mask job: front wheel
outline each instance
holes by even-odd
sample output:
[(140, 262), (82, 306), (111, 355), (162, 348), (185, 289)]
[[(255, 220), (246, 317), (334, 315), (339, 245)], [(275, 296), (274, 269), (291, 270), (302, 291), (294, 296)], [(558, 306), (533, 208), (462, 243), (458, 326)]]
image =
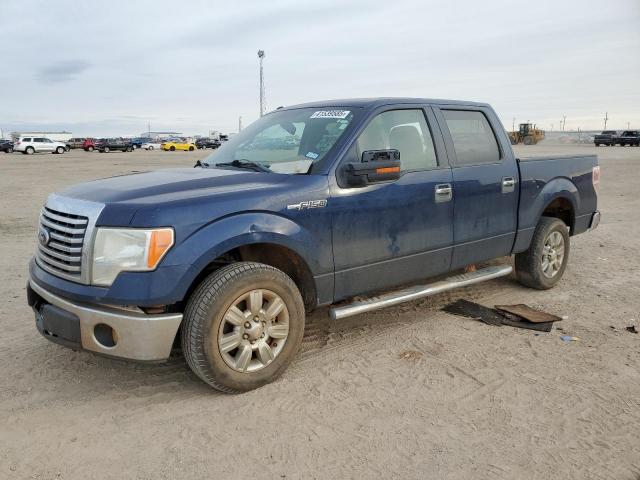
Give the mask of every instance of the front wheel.
[(169, 150), (171, 151), (175, 151), (176, 150), (175, 146), (171, 146)]
[(190, 151), (194, 151), (194, 147), (192, 146), (190, 146), (188, 150)]
[(208, 276), (190, 297), (185, 310), (181, 338), (183, 352), (188, 364), (197, 376), (214, 388), (227, 393), (239, 393), (257, 388), (273, 381), (279, 377), (295, 356), (301, 344), (305, 326), (305, 312), (302, 297), (294, 282), (283, 272), (270, 266), (252, 262), (239, 262), (220, 269)]
[(66, 150), (65, 147), (57, 147), (56, 152), (57, 154), (61, 154), (65, 153)]
[(556, 218), (542, 217), (535, 230), (529, 249), (515, 256), (516, 271), (519, 282), (526, 286), (542, 290), (551, 288), (561, 280), (568, 261), (570, 246), (570, 239), (568, 229), (564, 222)]
[(148, 149), (149, 150), (154, 150), (154, 147), (153, 146), (149, 146)]

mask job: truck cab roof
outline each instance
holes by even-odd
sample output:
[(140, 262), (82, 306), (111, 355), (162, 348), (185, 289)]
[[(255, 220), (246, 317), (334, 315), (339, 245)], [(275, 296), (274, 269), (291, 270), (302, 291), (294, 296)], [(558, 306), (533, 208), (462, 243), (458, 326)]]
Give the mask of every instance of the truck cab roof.
[(387, 105), (416, 104), (429, 104), (452, 105), (490, 107), (487, 103), (467, 101), (442, 99), (417, 98), (409, 97), (381, 97), (377, 98), (361, 98), (341, 99), (317, 101), (293, 105), (280, 108), (285, 109), (310, 108), (343, 107), (347, 106), (357, 108), (375, 108)]

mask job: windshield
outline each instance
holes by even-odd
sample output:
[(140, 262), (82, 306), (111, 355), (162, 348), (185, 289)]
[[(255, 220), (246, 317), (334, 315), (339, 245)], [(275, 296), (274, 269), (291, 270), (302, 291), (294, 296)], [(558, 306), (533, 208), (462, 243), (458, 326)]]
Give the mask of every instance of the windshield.
[(233, 136), (217, 150), (202, 161), (211, 167), (230, 168), (239, 168), (244, 164), (257, 164), (265, 170), (277, 173), (294, 174), (306, 174), (313, 164), (319, 162), (329, 151), (342, 135), (353, 119), (353, 112), (348, 109), (334, 108), (305, 108), (300, 109), (276, 111), (264, 116), (237, 134)]

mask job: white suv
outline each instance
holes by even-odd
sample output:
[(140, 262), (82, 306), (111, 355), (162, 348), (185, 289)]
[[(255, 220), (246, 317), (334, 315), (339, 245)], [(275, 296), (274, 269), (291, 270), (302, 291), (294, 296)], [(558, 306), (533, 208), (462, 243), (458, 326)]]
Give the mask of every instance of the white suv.
[(14, 150), (21, 152), (24, 154), (33, 154), (37, 152), (45, 152), (61, 154), (67, 151), (65, 143), (53, 141), (47, 138), (39, 137), (19, 137), (14, 146)]

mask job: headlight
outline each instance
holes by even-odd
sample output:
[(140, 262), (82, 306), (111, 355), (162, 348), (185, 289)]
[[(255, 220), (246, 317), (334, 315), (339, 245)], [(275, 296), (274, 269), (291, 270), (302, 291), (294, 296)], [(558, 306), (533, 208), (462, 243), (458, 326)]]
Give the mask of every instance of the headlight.
[(98, 228), (96, 234), (93, 252), (92, 277), (92, 285), (108, 286), (112, 284), (118, 274), (123, 271), (150, 271), (155, 269), (163, 257), (174, 243), (174, 231), (170, 228), (148, 229), (134, 229)]

